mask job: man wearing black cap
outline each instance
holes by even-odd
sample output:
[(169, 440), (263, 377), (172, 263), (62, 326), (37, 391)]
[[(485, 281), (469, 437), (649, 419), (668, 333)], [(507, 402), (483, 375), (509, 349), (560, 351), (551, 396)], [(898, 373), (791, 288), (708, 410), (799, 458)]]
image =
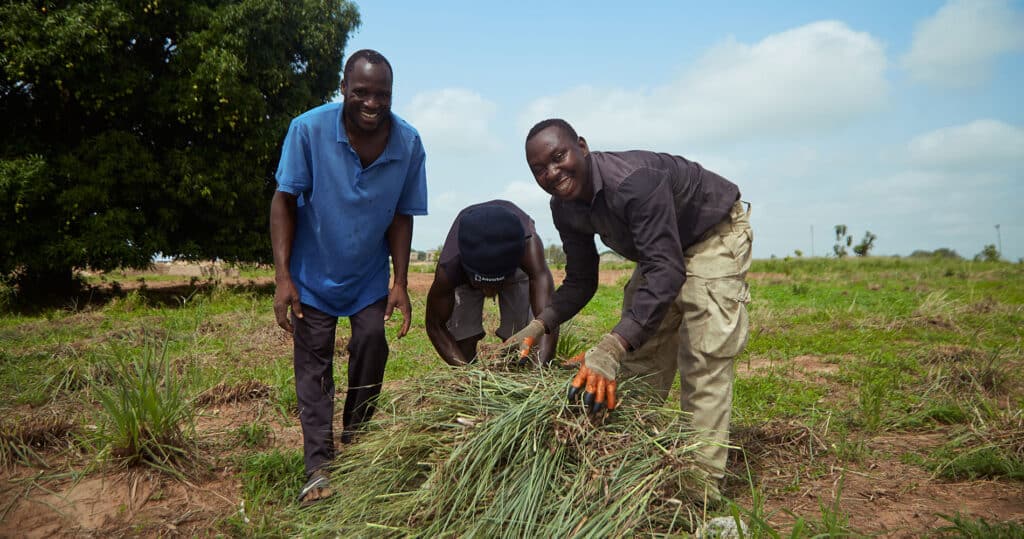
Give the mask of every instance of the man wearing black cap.
[[(545, 261), (543, 244), (536, 233), (532, 219), (513, 203), (502, 200), (493, 200), (464, 208), (457, 216), (442, 248), (433, 283), (428, 294), (426, 309), (426, 327), (429, 338), (443, 360), (453, 366), (465, 365), (476, 360), (477, 344), (485, 335), (482, 323), (483, 302), (485, 297), (497, 297), (501, 321), (495, 333), (504, 340), (524, 327), (547, 306), (554, 289), (553, 279)], [(557, 330), (540, 338), (533, 348), (535, 361), (545, 365), (554, 356)]]

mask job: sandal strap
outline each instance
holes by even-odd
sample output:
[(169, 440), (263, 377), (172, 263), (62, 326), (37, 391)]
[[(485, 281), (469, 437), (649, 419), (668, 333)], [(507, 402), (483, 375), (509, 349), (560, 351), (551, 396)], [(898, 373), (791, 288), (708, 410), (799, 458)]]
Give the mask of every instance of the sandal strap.
[(301, 501), (311, 492), (315, 489), (329, 488), (330, 485), (328, 477), (324, 475), (314, 475), (305, 485), (300, 492), (297, 500)]

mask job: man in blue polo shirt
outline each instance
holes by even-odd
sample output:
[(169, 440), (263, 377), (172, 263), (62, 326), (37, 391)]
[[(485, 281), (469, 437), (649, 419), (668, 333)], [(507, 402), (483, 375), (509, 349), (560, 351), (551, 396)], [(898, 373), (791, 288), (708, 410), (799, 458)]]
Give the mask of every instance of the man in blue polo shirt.
[[(275, 266), (275, 316), (279, 325), (293, 335), (295, 380), (303, 438), (307, 481), (298, 498), (307, 504), (331, 495), (326, 465), (334, 458), (333, 416), (334, 404), (333, 357), (338, 316), (348, 316), (353, 330), (348, 345), (348, 388), (343, 415), (342, 443), (349, 442), (360, 425), (371, 418), (380, 391), (389, 350), (383, 325), (397, 307), (404, 319), (398, 337), (406, 335), (412, 318), (407, 286), (413, 215), (426, 215), (425, 153), (416, 129), (391, 112), (393, 73), (389, 62), (377, 51), (361, 50), (352, 54), (345, 64), (341, 89), (344, 101), (313, 108), (293, 120), (284, 141), (276, 177), (278, 186), (271, 203), (270, 227)], [(389, 255), (394, 268), (394, 282), (389, 291)]]

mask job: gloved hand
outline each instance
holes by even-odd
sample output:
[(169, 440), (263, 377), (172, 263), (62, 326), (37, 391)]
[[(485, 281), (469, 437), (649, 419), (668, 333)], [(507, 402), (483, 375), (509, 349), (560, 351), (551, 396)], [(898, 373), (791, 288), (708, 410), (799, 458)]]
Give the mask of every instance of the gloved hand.
[(596, 414), (606, 407), (609, 411), (614, 409), (617, 405), (616, 394), (616, 376), (621, 362), (627, 352), (618, 337), (612, 334), (606, 334), (596, 346), (587, 351), (579, 371), (572, 381), (568, 393), (569, 402), (574, 402), (580, 397), (580, 391), (584, 390), (582, 395), (583, 405), (587, 412), (592, 415)]
[(510, 362), (514, 362), (520, 365), (525, 365), (528, 360), (529, 355), (533, 346), (538, 343), (540, 339), (546, 332), (544, 324), (538, 319), (534, 319), (525, 327), (511, 336), (510, 338), (504, 341), (500, 349), (502, 356), (508, 358)]

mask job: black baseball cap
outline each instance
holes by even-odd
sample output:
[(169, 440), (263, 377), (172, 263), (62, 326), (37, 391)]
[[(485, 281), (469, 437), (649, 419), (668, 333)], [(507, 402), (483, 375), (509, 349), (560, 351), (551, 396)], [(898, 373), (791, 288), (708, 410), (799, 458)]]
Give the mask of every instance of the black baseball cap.
[(472, 207), (463, 212), (459, 223), (458, 242), (462, 265), (471, 284), (498, 284), (513, 274), (519, 266), (525, 250), (525, 231), (519, 217), (505, 206), (491, 204)]

